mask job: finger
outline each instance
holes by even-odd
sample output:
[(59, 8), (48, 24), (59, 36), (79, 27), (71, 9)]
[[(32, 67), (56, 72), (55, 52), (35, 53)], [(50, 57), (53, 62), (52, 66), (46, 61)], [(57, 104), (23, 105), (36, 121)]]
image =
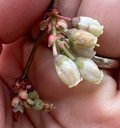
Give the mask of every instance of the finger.
[(113, 1), (115, 0), (111, 0), (111, 3), (109, 0), (103, 1), (105, 0), (98, 1), (100, 0), (90, 0), (92, 1), (83, 0), (79, 9), (78, 14), (78, 15), (85, 16), (89, 16), (94, 18), (98, 20), (102, 24), (104, 25), (104, 33), (100, 38), (99, 43), (101, 44), (100, 48), (97, 49), (97, 53), (100, 55), (110, 57), (119, 58), (120, 56), (120, 49), (119, 51), (120, 43), (120, 38), (118, 38), (120, 34), (120, 30), (119, 32), (120, 26), (119, 27), (120, 20), (119, 16), (120, 8), (120, 2), (119, 0)]
[[(16, 128), (20, 128), (21, 126), (22, 123), (22, 128), (34, 128), (34, 126), (26, 116), (25, 114), (20, 114), (18, 121), (13, 123), (13, 127)], [(9, 128), (9, 127), (8, 126), (8, 128)]]
[(61, 0), (63, 1), (59, 0), (57, 2), (57, 7), (61, 14), (67, 16), (72, 17), (76, 15), (79, 7), (82, 0), (74, 0), (76, 1), (70, 0)]
[(8, 85), (10, 85), (10, 88), (13, 84), (13, 83), (17, 77), (19, 77), (24, 67), (23, 64), (23, 44), (25, 43), (26, 39), (27, 38), (23, 37), (22, 38), (18, 40), (11, 44), (3, 45), (3, 49), (1, 54), (0, 57), (0, 73), (1, 75), (4, 79), (5, 80), (7, 81)]
[(33, 123), (36, 128), (43, 127), (54, 128), (52, 127), (57, 128), (61, 128), (60, 124), (53, 118), (52, 117), (50, 114), (51, 113), (41, 112), (35, 111), (31, 109), (27, 110), (29, 109), (26, 110), (27, 114), (32, 121)]
[[(116, 121), (119, 116), (120, 118), (120, 110), (119, 112), (120, 106), (120, 90), (118, 90), (115, 97), (114, 97), (112, 101), (114, 103), (110, 106), (113, 106), (111, 107), (115, 109), (111, 112), (114, 113), (114, 114), (116, 118), (115, 119)], [(119, 72), (118, 81), (118, 88), (120, 88), (120, 74)], [(119, 123), (117, 122), (116, 122), (117, 124)]]
[(19, 37), (29, 30), (31, 25), (41, 16), (49, 4), (50, 2), (50, 0), (46, 0), (42, 1), (38, 0), (28, 0), (24, 1), (24, 0), (19, 1), (13, 0), (12, 1), (6, 0), (0, 0), (0, 12), (3, 12), (1, 13), (0, 14), (1, 19), (0, 22), (0, 39), (3, 40), (4, 43), (7, 43), (17, 39)]

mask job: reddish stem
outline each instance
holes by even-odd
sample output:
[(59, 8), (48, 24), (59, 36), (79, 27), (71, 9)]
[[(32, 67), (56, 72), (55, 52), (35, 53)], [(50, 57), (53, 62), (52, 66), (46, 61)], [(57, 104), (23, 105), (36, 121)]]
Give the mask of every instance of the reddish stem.
[(67, 21), (71, 21), (72, 19), (72, 18), (64, 16), (58, 15), (57, 16), (57, 17)]

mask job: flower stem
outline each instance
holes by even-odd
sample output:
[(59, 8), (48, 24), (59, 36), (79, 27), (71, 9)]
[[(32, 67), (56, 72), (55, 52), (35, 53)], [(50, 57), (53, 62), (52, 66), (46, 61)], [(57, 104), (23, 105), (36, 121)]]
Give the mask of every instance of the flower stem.
[(65, 46), (63, 49), (62, 47), (62, 49), (67, 56), (72, 60), (76, 59), (75, 58)]
[(57, 42), (60, 48), (65, 54), (67, 56), (72, 60), (76, 59), (75, 58), (75, 56), (67, 49), (63, 43), (60, 43), (62, 42), (58, 40)]
[(53, 56), (57, 56), (58, 54), (58, 52), (56, 47), (56, 43), (54, 42), (52, 46)]
[(69, 17), (58, 15), (56, 16), (59, 18), (67, 21), (71, 21), (72, 19)]
[(28, 77), (29, 71), (30, 68), (34, 57), (40, 42), (41, 42), (41, 41), (43, 37), (44, 32), (42, 31), (40, 31), (37, 38), (35, 44), (34, 42), (34, 46), (28, 59), (27, 64), (26, 64), (22, 74), (20, 78), (22, 79), (26, 79)]

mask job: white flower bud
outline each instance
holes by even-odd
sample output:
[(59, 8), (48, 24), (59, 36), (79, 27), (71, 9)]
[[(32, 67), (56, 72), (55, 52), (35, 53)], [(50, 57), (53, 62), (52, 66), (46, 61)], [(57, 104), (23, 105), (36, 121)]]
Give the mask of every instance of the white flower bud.
[(20, 90), (18, 94), (19, 97), (23, 100), (27, 100), (28, 99), (28, 95), (27, 90)]
[(77, 28), (80, 29), (86, 30), (87, 31), (91, 33), (97, 37), (99, 37), (103, 32), (103, 28), (105, 28), (101, 25), (100, 24), (98, 21), (93, 19), (94, 18), (86, 17), (76, 17), (72, 19), (72, 25)]
[(75, 63), (76, 61), (76, 65), (77, 65), (82, 77), (84, 77), (82, 78), (94, 84), (99, 84), (103, 78), (103, 72), (102, 71), (98, 69), (98, 67), (94, 62), (93, 60), (92, 62), (92, 60), (88, 58), (78, 57), (77, 59), (76, 57)]
[(54, 61), (56, 70), (58, 75), (63, 82), (70, 88), (77, 85), (82, 79), (80, 76), (79, 70), (78, 69), (76, 65), (72, 60), (65, 56), (61, 54), (57, 54), (59, 55), (55, 56), (55, 60)]
[(90, 33), (83, 30), (79, 30), (74, 28), (69, 30), (68, 31), (68, 37), (70, 41), (72, 47), (75, 48), (73, 47), (84, 48), (88, 48), (95, 47), (97, 44), (97, 37), (96, 37)]

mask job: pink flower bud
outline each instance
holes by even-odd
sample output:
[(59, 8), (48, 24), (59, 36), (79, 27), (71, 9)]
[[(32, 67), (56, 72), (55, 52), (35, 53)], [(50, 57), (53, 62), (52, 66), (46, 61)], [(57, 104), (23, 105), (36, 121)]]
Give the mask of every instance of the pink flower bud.
[(68, 26), (66, 21), (62, 19), (59, 19), (57, 23), (58, 25), (64, 27), (62, 28), (67, 29)]
[(48, 41), (48, 47), (51, 47), (54, 42), (56, 41), (57, 37), (56, 35), (52, 34), (50, 36), (49, 34)]
[(28, 98), (28, 94), (26, 90), (21, 90), (20, 92), (19, 90), (18, 96), (23, 100), (27, 100)]
[(48, 40), (48, 47), (51, 47), (56, 40), (64, 37), (64, 36), (60, 34), (56, 35), (53, 34), (49, 35)]
[(31, 84), (30, 84), (26, 86), (26, 89), (31, 89), (32, 88)]
[(19, 97), (15, 97), (13, 98), (11, 103), (12, 107), (16, 108), (18, 105), (20, 101)]

